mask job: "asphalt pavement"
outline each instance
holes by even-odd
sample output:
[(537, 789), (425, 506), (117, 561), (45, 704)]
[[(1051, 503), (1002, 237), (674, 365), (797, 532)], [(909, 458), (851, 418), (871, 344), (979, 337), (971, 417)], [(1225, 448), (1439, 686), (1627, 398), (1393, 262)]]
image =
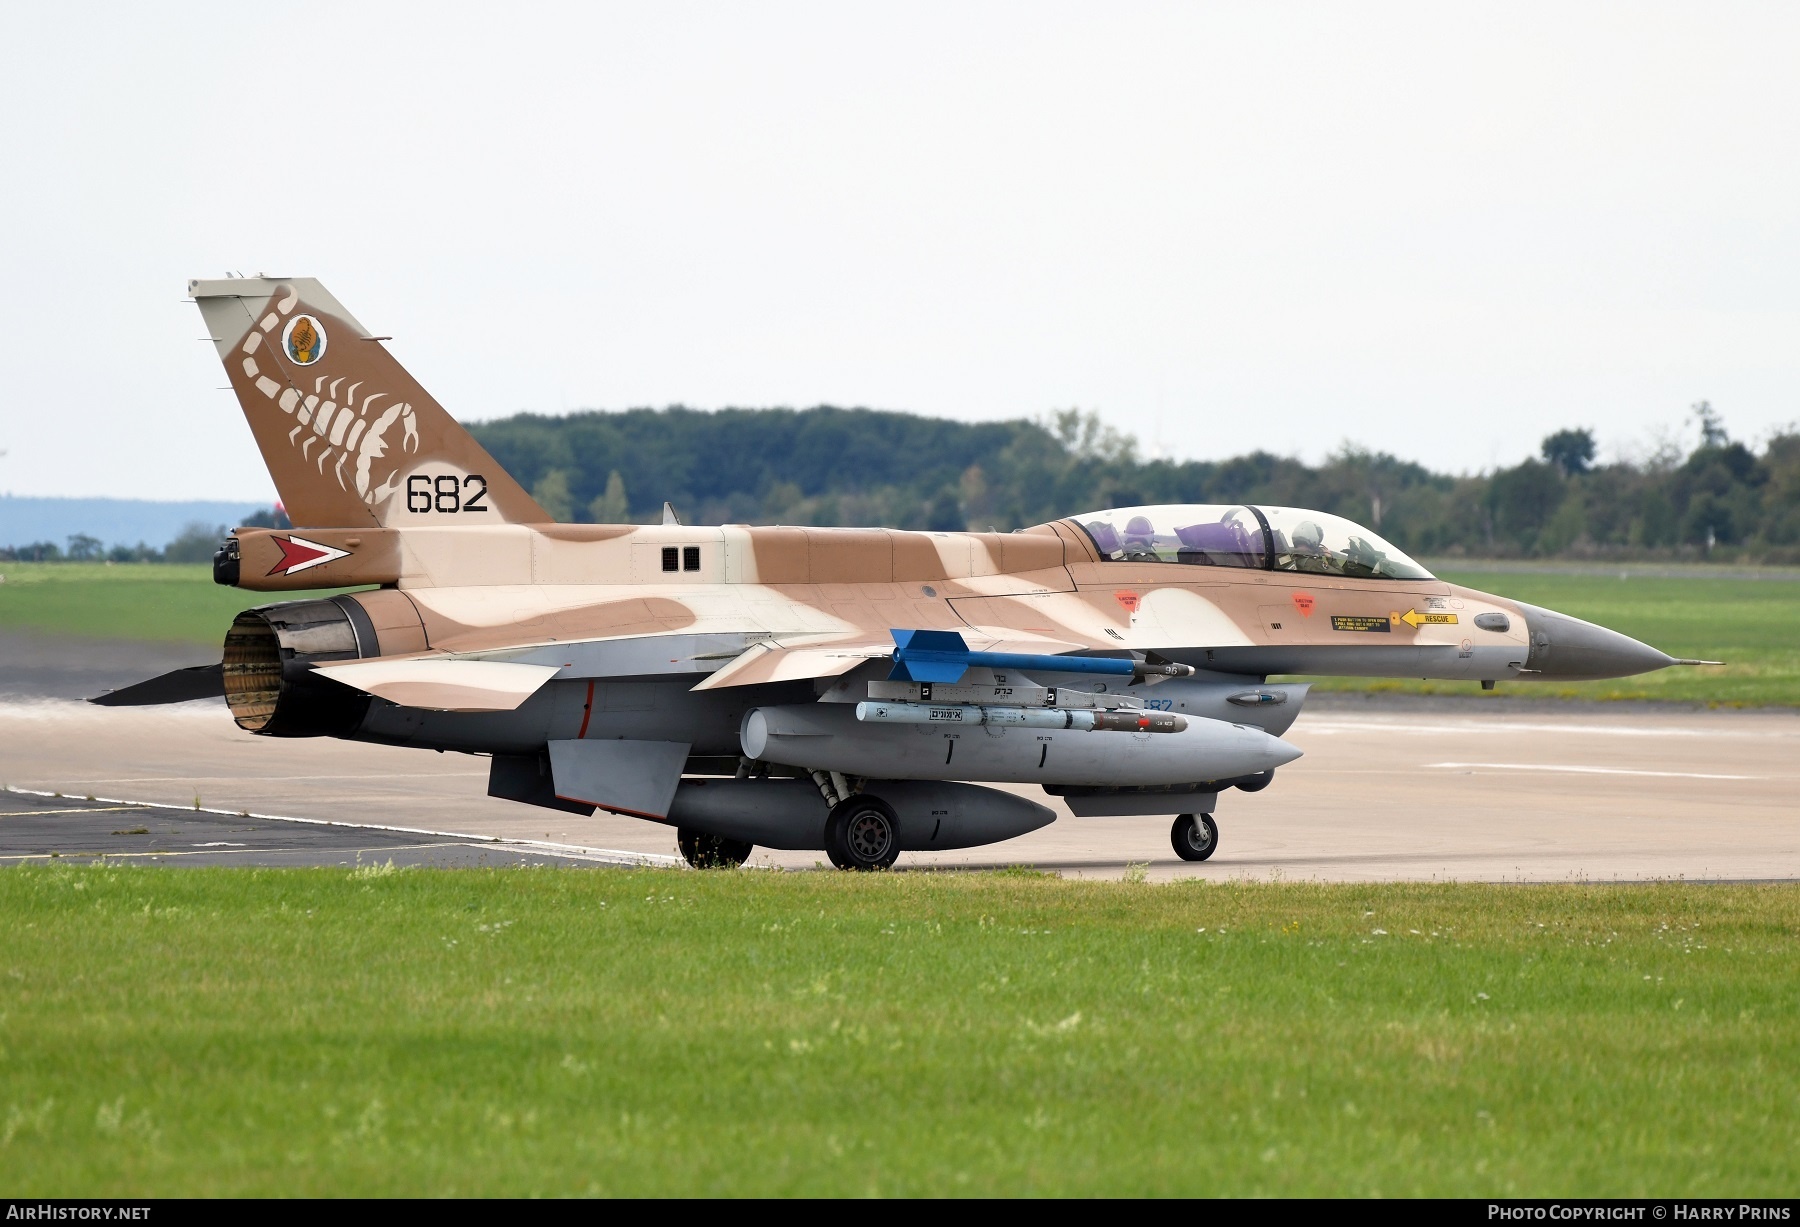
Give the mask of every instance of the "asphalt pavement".
[(14, 789), (0, 793), (0, 865), (24, 863), (138, 863), (183, 866), (290, 866), (393, 867), (425, 866), (442, 868), (625, 865), (645, 863), (645, 858), (601, 855), (591, 850), (555, 851), (517, 842), (438, 833), (392, 830), (370, 825), (192, 809), (152, 803), (64, 797)]
[[(1227, 792), (1217, 805), (1220, 851), (1202, 865), (1179, 861), (1168, 842), (1169, 817), (1077, 819), (1033, 786), (1012, 789), (1057, 809), (1060, 820), (1018, 840), (959, 852), (902, 855), (899, 868), (948, 870), (1026, 864), (1072, 876), (1190, 877), (1342, 881), (1431, 880), (1511, 881), (1800, 880), (1800, 713), (1499, 699), (1421, 700), (1323, 696), (1310, 702), (1288, 738), (1306, 752), (1260, 793)], [(179, 864), (485, 864), (674, 864), (674, 831), (659, 824), (604, 814), (589, 818), (488, 798), (484, 758), (319, 739), (267, 739), (241, 732), (218, 700), (151, 708), (99, 708), (75, 699), (154, 674), (160, 666), (121, 648), (84, 649), (81, 641), (37, 639), (34, 658), (21, 660), (16, 637), (0, 640), (0, 785), (34, 792), (0, 794), (0, 860), (123, 856)], [(823, 854), (758, 850), (752, 863), (793, 870), (818, 866)], [(169, 667), (195, 663), (174, 649)]]

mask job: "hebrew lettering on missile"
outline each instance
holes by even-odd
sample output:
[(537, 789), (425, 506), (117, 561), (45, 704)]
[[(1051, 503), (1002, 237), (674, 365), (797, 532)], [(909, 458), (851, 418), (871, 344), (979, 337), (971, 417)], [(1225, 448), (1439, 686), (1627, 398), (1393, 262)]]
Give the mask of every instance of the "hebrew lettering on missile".
[(1120, 711), (1067, 710), (969, 705), (942, 705), (868, 701), (856, 704), (855, 713), (857, 721), (875, 723), (985, 725), (1079, 730), (1178, 733), (1188, 728), (1184, 717), (1140, 710)]

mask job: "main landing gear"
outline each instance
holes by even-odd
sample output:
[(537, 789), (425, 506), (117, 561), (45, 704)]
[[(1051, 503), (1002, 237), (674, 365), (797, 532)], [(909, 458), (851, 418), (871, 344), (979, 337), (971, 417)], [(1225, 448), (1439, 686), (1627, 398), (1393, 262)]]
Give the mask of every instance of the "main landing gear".
[(1185, 814), (1177, 817), (1171, 831), (1171, 842), (1177, 855), (1187, 861), (1205, 861), (1214, 853), (1218, 844), (1218, 829), (1211, 814), (1190, 815)]
[(826, 825), (825, 850), (832, 864), (840, 869), (864, 871), (887, 869), (894, 864), (900, 851), (896, 815), (886, 803), (872, 796), (856, 795), (844, 800), (832, 809)]
[(685, 828), (679, 828), (677, 841), (680, 852), (689, 864), (696, 869), (740, 867), (749, 857), (753, 849), (752, 844)]

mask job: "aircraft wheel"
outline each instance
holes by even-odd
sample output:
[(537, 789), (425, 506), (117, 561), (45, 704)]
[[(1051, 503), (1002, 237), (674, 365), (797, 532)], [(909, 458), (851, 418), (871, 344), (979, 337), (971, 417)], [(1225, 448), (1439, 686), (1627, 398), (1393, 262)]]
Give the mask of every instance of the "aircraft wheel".
[(833, 864), (841, 869), (865, 871), (890, 868), (900, 852), (896, 814), (886, 803), (872, 796), (853, 796), (840, 803), (831, 813), (826, 828), (826, 851)]
[(1176, 818), (1171, 831), (1171, 841), (1177, 855), (1188, 861), (1205, 861), (1214, 853), (1218, 844), (1218, 830), (1211, 814), (1181, 815)]
[(739, 867), (748, 859), (753, 849), (753, 844), (681, 827), (678, 831), (678, 847), (685, 860), (693, 867), (698, 869)]

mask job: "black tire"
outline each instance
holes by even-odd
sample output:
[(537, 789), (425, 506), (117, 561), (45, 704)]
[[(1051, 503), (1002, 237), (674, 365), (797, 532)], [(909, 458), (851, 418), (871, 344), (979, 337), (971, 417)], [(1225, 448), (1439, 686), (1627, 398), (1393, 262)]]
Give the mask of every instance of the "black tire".
[(890, 868), (895, 862), (900, 850), (897, 818), (892, 808), (878, 798), (866, 795), (849, 797), (832, 810), (826, 826), (826, 852), (833, 864), (841, 869), (868, 871)]
[(1171, 842), (1177, 855), (1187, 861), (1198, 862), (1208, 860), (1218, 847), (1218, 833), (1216, 824), (1210, 813), (1199, 815), (1181, 815), (1176, 818), (1171, 831)]
[(695, 869), (724, 868), (736, 868), (745, 863), (753, 850), (753, 844), (686, 828), (679, 828), (677, 839), (679, 850), (686, 861)]

